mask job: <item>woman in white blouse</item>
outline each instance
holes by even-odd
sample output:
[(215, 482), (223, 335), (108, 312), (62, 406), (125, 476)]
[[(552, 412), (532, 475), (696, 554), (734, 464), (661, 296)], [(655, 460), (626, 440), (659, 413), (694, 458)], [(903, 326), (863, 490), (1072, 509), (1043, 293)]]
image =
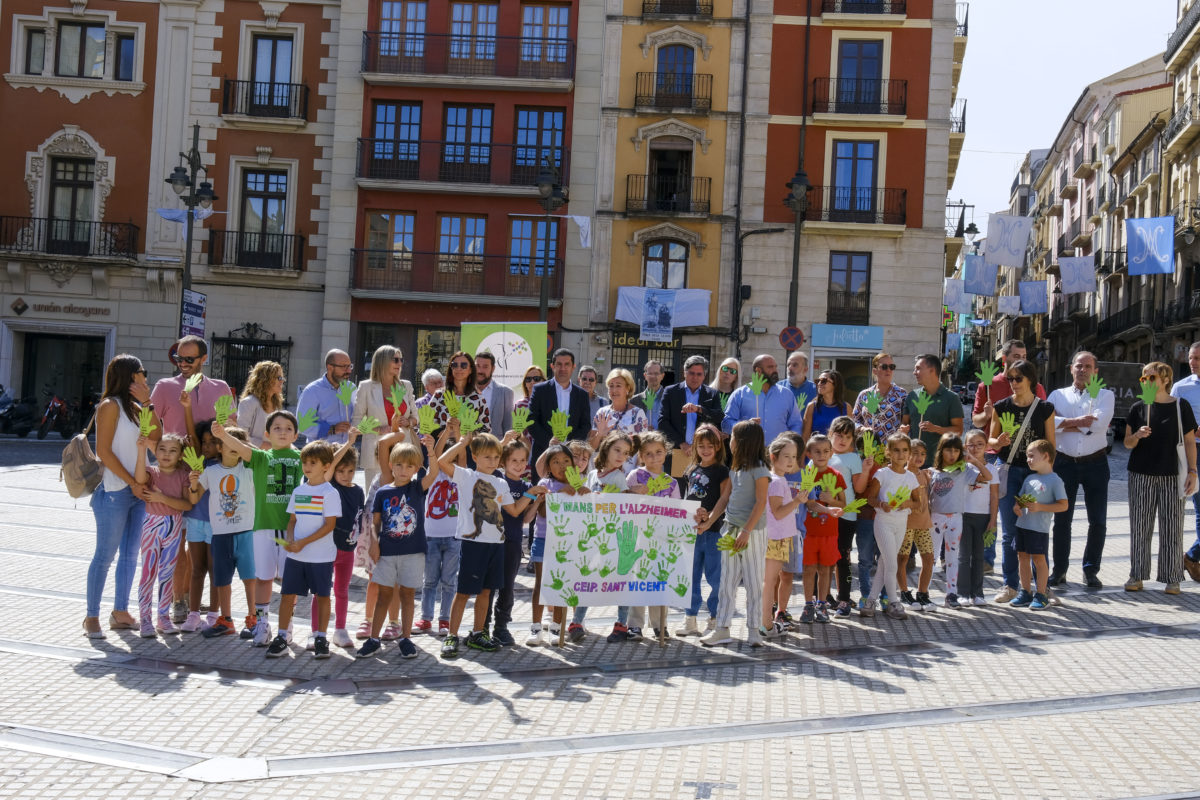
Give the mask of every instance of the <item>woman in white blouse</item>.
[[(372, 357), (370, 378), (359, 383), (354, 403), (352, 423), (357, 426), (366, 415), (372, 417), (381, 424), (376, 433), (362, 436), (361, 463), (365, 473), (365, 485), (369, 489), (374, 478), (380, 472), (376, 451), (379, 434), (388, 431), (404, 431), (406, 441), (415, 442), (415, 429), (417, 421), (413, 388), (410, 382), (399, 377), (403, 364), (403, 356), (400, 350), (392, 346), (385, 345), (376, 349)], [(393, 406), (392, 399), (393, 388), (398, 386), (403, 393), (403, 397), (398, 407)]]
[(237, 419), (239, 426), (246, 430), (253, 446), (264, 447), (266, 440), (266, 421), (269, 415), (285, 407), (284, 394), (285, 378), (282, 366), (274, 361), (262, 361), (255, 364), (248, 377), (238, 406)]

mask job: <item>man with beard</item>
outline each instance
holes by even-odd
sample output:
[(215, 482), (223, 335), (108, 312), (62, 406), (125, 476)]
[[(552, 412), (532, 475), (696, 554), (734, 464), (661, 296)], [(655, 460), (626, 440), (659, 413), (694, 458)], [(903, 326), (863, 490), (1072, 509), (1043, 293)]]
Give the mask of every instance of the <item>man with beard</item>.
[(781, 433), (788, 430), (801, 433), (803, 429), (803, 416), (797, 407), (794, 394), (787, 386), (780, 384), (776, 358), (763, 353), (755, 358), (752, 365), (754, 373), (765, 379), (760, 394), (755, 394), (750, 383), (740, 387), (731, 394), (722, 424), (723, 431), (731, 435), (733, 426), (742, 421), (750, 421), (763, 427), (764, 439), (768, 443)]

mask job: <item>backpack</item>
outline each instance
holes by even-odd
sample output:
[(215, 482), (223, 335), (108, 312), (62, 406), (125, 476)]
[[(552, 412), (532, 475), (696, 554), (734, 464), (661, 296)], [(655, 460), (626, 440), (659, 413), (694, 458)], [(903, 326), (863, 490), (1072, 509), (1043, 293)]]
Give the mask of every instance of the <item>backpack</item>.
[(88, 441), (88, 434), (95, 420), (95, 415), (83, 431), (72, 438), (65, 447), (62, 454), (60, 474), (60, 481), (65, 483), (70, 496), (77, 499), (92, 494), (102, 479), (104, 468), (102, 462), (94, 453)]

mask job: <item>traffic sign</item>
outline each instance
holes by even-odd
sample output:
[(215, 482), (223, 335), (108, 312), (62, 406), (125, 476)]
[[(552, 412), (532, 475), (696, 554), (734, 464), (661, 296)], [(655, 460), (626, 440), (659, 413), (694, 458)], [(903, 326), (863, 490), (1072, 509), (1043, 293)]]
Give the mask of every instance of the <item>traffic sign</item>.
[(798, 349), (803, 346), (805, 340), (803, 332), (800, 328), (793, 326), (787, 326), (779, 333), (779, 340), (781, 345), (785, 350), (790, 352)]

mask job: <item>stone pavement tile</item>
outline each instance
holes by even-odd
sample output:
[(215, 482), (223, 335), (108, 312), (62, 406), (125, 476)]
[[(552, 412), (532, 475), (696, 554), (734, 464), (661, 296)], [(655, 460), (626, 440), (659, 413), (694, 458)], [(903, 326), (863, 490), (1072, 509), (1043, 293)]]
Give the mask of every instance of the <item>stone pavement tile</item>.
[(0, 769), (0, 799), (27, 800), (92, 800), (97, 797), (112, 800), (159, 798), (177, 800), (197, 797), (205, 785), (163, 775), (130, 771), (116, 767), (92, 765), (82, 768), (79, 762), (59, 757), (5, 750), (2, 757), (4, 765)]

